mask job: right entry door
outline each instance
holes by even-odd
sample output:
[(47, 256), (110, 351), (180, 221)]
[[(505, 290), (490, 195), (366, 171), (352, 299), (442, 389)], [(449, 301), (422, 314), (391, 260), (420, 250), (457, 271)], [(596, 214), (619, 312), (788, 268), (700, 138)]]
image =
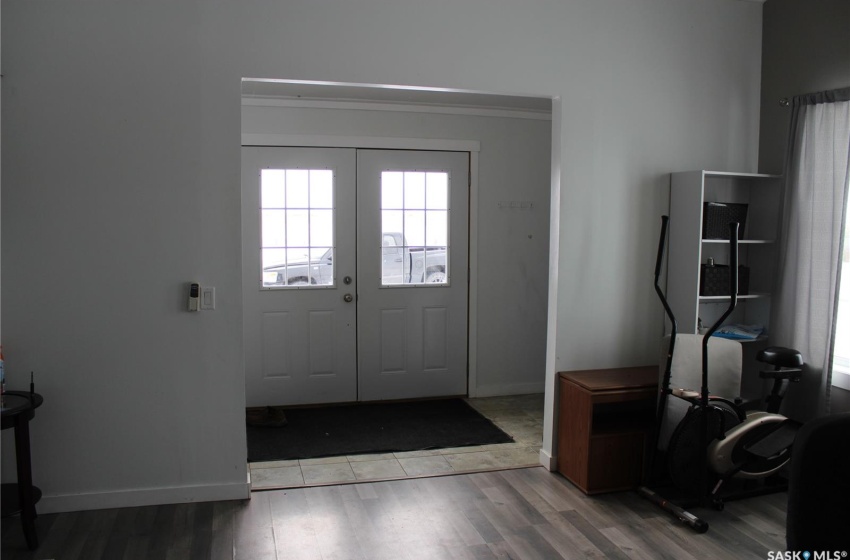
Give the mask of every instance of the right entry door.
[(467, 394), (469, 154), (457, 152), (421, 152), (386, 150), (357, 150), (357, 284), (358, 394), (361, 401), (403, 399)]

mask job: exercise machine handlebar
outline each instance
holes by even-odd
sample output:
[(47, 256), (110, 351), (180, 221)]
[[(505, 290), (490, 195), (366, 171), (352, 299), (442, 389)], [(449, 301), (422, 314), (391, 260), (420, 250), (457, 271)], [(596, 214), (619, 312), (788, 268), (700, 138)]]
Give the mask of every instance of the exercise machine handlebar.
[(737, 304), (738, 282), (738, 234), (739, 222), (730, 222), (729, 227), (730, 232), (729, 235), (730, 266), (729, 283), (730, 303), (726, 310), (710, 328), (705, 334), (702, 343), (702, 392), (703, 406), (707, 406), (708, 402), (708, 344), (711, 336), (715, 333), (734, 310)]

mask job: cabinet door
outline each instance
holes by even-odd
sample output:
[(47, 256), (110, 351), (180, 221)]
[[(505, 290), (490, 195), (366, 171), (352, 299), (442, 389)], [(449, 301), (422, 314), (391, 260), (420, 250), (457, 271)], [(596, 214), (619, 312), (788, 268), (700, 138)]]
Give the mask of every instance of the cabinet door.
[(584, 392), (571, 382), (561, 378), (559, 382), (560, 386), (559, 404), (558, 457), (558, 471), (586, 492), (587, 482), (588, 462), (592, 413), (592, 405), (590, 395)]
[(587, 494), (632, 489), (638, 486), (642, 482), (643, 470), (644, 432), (631, 432), (629, 433), (614, 433), (594, 435), (591, 440), (589, 456), (590, 469), (588, 473)]

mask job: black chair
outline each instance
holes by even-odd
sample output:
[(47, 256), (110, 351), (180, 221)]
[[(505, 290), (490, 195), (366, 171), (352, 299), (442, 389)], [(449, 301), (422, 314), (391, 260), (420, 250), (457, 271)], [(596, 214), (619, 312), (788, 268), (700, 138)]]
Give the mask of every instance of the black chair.
[(850, 412), (821, 417), (806, 423), (798, 432), (794, 444), (789, 485), (786, 530), (787, 550), (830, 550), (850, 550), (850, 529), (847, 522), (847, 509), (850, 502)]

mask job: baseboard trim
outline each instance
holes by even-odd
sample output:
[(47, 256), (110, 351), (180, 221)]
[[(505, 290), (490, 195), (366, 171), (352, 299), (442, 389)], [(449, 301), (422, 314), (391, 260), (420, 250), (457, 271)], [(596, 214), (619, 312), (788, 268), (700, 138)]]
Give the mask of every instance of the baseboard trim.
[(557, 458), (549, 454), (545, 449), (541, 449), (539, 453), (540, 464), (549, 471), (552, 472), (557, 469)]
[(231, 483), (215, 485), (202, 485), (125, 490), (112, 492), (99, 492), (79, 494), (51, 495), (43, 496), (37, 505), (38, 514), (44, 514), (129, 507), (215, 501), (243, 500), (250, 498), (250, 481), (241, 483)]
[(470, 397), (477, 398), (500, 396), (506, 396), (530, 394), (541, 393), (545, 393), (545, 385), (542, 381), (538, 383), (532, 383), (512, 384), (480, 386), (475, 388), (474, 394), (471, 394)]

